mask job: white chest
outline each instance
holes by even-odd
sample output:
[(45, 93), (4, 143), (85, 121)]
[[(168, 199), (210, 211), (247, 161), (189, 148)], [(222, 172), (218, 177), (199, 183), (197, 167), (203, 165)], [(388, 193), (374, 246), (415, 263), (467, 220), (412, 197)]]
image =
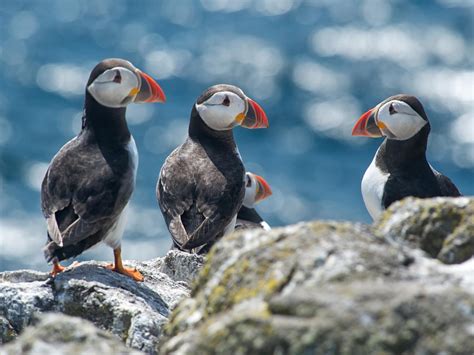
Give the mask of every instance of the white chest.
[(126, 148), (129, 153), (130, 159), (131, 159), (131, 163), (134, 174), (134, 180), (136, 177), (137, 171), (139, 158), (138, 157), (138, 153), (135, 141), (134, 140), (133, 136), (131, 136), (130, 139), (129, 143), (127, 144)]
[(389, 175), (384, 173), (376, 167), (375, 162), (375, 157), (366, 171), (363, 177), (361, 185), (361, 189), (364, 202), (367, 209), (373, 220), (377, 219), (383, 211), (382, 200), (384, 189), (385, 183), (387, 182)]

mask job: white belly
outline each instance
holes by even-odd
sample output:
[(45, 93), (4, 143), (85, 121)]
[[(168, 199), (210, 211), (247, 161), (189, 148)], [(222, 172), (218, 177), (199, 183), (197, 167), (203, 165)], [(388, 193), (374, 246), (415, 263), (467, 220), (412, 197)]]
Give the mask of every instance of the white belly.
[(133, 136), (130, 137), (130, 141), (127, 145), (126, 148), (129, 153), (130, 158), (131, 160), (132, 168), (134, 172), (134, 178), (136, 178), (137, 171), (139, 158), (138, 157), (138, 153), (135, 141), (134, 140)]
[(104, 241), (107, 245), (114, 249), (120, 247), (122, 238), (125, 228), (127, 219), (128, 211), (128, 203), (122, 211), (119, 217), (114, 225), (110, 229), (105, 236)]
[(374, 221), (380, 216), (383, 211), (382, 200), (384, 189), (385, 183), (387, 182), (389, 175), (384, 173), (377, 168), (375, 164), (375, 156), (371, 164), (370, 164), (363, 177), (361, 185), (361, 189), (364, 202), (367, 209)]

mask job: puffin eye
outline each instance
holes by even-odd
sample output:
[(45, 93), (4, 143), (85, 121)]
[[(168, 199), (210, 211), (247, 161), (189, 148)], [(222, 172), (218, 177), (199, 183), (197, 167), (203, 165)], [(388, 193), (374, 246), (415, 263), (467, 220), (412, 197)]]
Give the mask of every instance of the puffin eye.
[(389, 114), (392, 115), (396, 113), (397, 113), (397, 112), (394, 107), (393, 103), (391, 103), (389, 107)]
[(228, 96), (226, 95), (222, 103), (222, 105), (227, 106), (227, 108), (230, 104), (230, 100)]
[(249, 176), (247, 174), (246, 176), (246, 180), (245, 185), (247, 188), (251, 186), (251, 180)]
[(118, 71), (117, 69), (114, 77), (113, 82), (120, 84), (122, 79), (119, 69)]

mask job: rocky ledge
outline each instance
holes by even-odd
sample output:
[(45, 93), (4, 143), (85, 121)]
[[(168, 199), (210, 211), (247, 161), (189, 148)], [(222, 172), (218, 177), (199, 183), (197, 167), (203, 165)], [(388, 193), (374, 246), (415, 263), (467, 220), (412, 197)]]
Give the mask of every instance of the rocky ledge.
[[(121, 340), (128, 346), (152, 354), (157, 352), (159, 338), (170, 313), (182, 298), (189, 296), (189, 284), (197, 273), (203, 261), (202, 257), (172, 250), (164, 258), (159, 258), (144, 262), (126, 261), (126, 265), (138, 268), (145, 277), (145, 282), (137, 283), (124, 276), (105, 269), (105, 263), (85, 262), (62, 273), (53, 279), (49, 274), (25, 270), (0, 273), (0, 343), (8, 342), (17, 336), (25, 327), (34, 322), (37, 313), (60, 312), (70, 316), (80, 317), (89, 320), (98, 327), (115, 335), (117, 341)], [(20, 337), (19, 341), (31, 342), (32, 336), (44, 334), (49, 328), (53, 335), (55, 327), (45, 326), (42, 331), (29, 330), (26, 338)], [(40, 325), (49, 324), (60, 316), (39, 322)], [(116, 354), (115, 348), (111, 347), (111, 352), (100, 352), (104, 354)], [(69, 319), (65, 319), (64, 324), (75, 324)], [(61, 337), (53, 336), (54, 342), (58, 342)]]
[[(424, 200), (408, 199), (394, 204), (374, 226), (340, 222), (308, 222), (269, 231), (245, 231), (226, 237), (212, 249), (199, 275), (195, 278), (203, 260), (198, 256), (172, 251), (166, 257), (140, 263), (132, 262), (147, 278), (142, 285), (106, 270), (95, 262), (85, 263), (53, 279), (44, 274), (30, 271), (0, 273), (0, 331), (2, 343), (17, 338), (0, 349), (0, 354), (30, 354), (50, 346), (63, 352), (90, 353), (88, 346), (96, 342), (102, 354), (122, 353), (124, 345), (147, 353), (178, 354), (366, 354), (370, 353), (391, 354), (473, 354), (474, 348), (474, 198), (438, 198)], [(62, 312), (75, 318), (56, 314), (36, 316), (46, 312)], [(189, 285), (194, 278), (193, 287), (189, 298)]]
[(192, 297), (182, 301), (171, 317), (161, 349), (162, 354), (383, 354), (474, 354), (474, 259), (455, 265), (443, 265), (472, 258), (474, 199), (465, 198), (451, 199), (445, 198), (429, 200), (408, 199), (392, 206), (375, 226), (335, 222), (309, 222), (270, 231), (249, 231), (234, 234), (221, 242), (212, 250), (192, 292)]

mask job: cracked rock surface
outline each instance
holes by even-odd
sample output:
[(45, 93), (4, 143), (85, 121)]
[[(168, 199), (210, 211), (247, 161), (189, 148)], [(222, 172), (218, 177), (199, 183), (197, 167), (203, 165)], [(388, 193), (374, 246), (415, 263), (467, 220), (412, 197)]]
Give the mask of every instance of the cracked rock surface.
[(3, 343), (11, 340), (33, 321), (36, 314), (47, 312), (58, 312), (87, 319), (101, 329), (108, 331), (123, 341), (127, 346), (150, 353), (155, 353), (163, 327), (171, 311), (182, 298), (189, 295), (189, 283), (203, 262), (202, 257), (177, 251), (170, 251), (165, 257), (143, 262), (128, 261), (124, 264), (138, 268), (145, 277), (145, 282), (137, 283), (122, 275), (105, 269), (103, 263), (93, 262), (85, 262), (62, 273), (53, 279), (48, 274), (26, 270), (0, 273), (0, 339)]

